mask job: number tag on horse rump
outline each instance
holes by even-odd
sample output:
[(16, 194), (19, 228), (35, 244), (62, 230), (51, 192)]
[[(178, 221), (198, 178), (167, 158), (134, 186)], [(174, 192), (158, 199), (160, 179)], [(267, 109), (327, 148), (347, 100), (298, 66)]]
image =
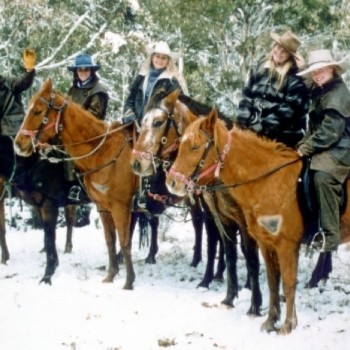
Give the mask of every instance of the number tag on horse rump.
[(1, 120), (0, 126), (1, 128), (1, 134), (7, 136), (16, 136), (17, 132), (18, 132), (23, 121), (24, 115), (22, 114), (15, 114), (13, 115), (5, 115)]

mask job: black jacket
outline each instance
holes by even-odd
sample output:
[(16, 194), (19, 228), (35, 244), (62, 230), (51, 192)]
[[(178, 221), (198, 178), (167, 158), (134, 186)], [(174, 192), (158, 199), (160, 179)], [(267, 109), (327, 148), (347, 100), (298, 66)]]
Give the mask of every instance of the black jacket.
[[(136, 77), (131, 86), (129, 95), (126, 100), (124, 107), (124, 113), (130, 110), (135, 114), (137, 118), (139, 123), (141, 123), (147, 103), (144, 96), (145, 86), (147, 75), (141, 75), (141, 74)], [(169, 72), (164, 71), (159, 77), (155, 84), (151, 93), (152, 97), (156, 91), (162, 90), (168, 92), (181, 88), (179, 83), (177, 79), (168, 73)]]
[(253, 72), (246, 86), (244, 87), (242, 100), (240, 102), (236, 118), (236, 122), (240, 127), (252, 129), (259, 134), (293, 147), (302, 139), (306, 128), (307, 114), (309, 106), (309, 98), (308, 91), (301, 77), (296, 76), (297, 70), (296, 65), (292, 67), (285, 77), (282, 87), (278, 88), (277, 73), (270, 78), (269, 74), (269, 69), (263, 64)]
[(0, 120), (8, 107), (10, 100), (12, 94), (14, 98), (12, 103), (6, 114), (9, 115), (15, 115), (24, 114), (24, 108), (21, 93), (29, 88), (32, 84), (34, 80), (35, 74), (35, 69), (30, 72), (26, 72), (18, 78), (7, 78), (0, 75)]

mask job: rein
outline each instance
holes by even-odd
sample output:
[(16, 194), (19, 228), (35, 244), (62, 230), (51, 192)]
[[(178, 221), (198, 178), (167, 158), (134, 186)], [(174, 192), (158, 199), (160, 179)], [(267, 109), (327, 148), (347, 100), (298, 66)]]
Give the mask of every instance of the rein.
[(218, 160), (207, 168), (205, 170), (201, 171), (204, 165), (210, 149), (215, 143), (213, 138), (209, 135), (203, 131), (200, 131), (207, 137), (208, 141), (206, 143), (204, 151), (200, 160), (191, 176), (187, 176), (177, 171), (172, 166), (168, 172), (178, 180), (184, 182), (187, 186), (188, 191), (192, 192), (197, 189), (204, 187), (196, 185), (199, 180), (214, 171), (214, 175), (217, 179), (219, 176), (220, 170), (228, 153), (230, 149), (232, 140), (231, 133), (228, 133), (228, 137), (227, 142), (222, 152), (218, 152)]
[(175, 178), (177, 180), (185, 183), (187, 187), (187, 192), (192, 192), (196, 191), (196, 193), (205, 192), (212, 192), (217, 190), (221, 190), (229, 188), (236, 188), (259, 180), (269, 176), (283, 168), (296, 162), (300, 161), (300, 157), (281, 164), (253, 178), (248, 180), (227, 185), (222, 184), (212, 185), (198, 185), (197, 182), (202, 178), (209, 174), (215, 170), (215, 178), (219, 178), (219, 172), (230, 149), (232, 140), (230, 131), (228, 134), (228, 140), (221, 154), (219, 152), (219, 157), (218, 161), (214, 163), (199, 174), (200, 169), (203, 167), (206, 158), (209, 152), (209, 148), (214, 145), (214, 141), (212, 137), (211, 137), (203, 131), (202, 131), (208, 139), (203, 155), (192, 175), (189, 177), (177, 171), (172, 167), (169, 171)]

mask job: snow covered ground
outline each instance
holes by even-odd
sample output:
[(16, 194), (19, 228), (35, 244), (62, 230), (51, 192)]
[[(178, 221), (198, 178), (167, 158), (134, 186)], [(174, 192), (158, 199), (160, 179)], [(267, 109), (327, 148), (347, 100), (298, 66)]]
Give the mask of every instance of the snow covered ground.
[[(98, 226), (98, 215), (93, 210), (91, 226), (74, 229), (73, 254), (63, 254), (65, 238), (65, 228), (58, 228), (57, 241), (60, 263), (51, 286), (38, 283), (44, 273), (45, 255), (39, 252), (43, 245), (43, 234), (41, 230), (33, 230), (23, 225), (18, 229), (7, 227), (7, 241), (11, 256), (9, 264), (0, 266), (0, 349), (9, 350), (119, 350), (194, 349), (203, 350), (208, 349), (245, 350), (268, 349), (301, 350), (350, 349), (350, 248), (342, 245), (334, 260), (334, 271), (329, 281), (318, 289), (308, 290), (303, 288), (309, 278), (316, 261), (316, 255), (310, 260), (301, 253), (296, 302), (298, 321), (298, 328), (286, 337), (260, 332), (260, 327), (266, 316), (253, 319), (246, 315), (250, 302), (250, 290), (242, 289), (233, 309), (223, 308), (219, 303), (225, 297), (226, 285), (213, 281), (209, 290), (196, 288), (204, 273), (205, 261), (195, 268), (188, 267), (192, 257), (193, 235), (191, 223), (163, 221), (157, 265), (146, 265), (144, 261), (149, 247), (138, 248), (138, 233), (134, 237), (133, 259), (136, 275), (135, 287), (133, 291), (122, 290), (125, 280), (125, 270), (123, 265), (113, 284), (102, 284), (107, 262), (107, 252), (102, 229)], [(268, 295), (264, 266), (262, 262), (261, 285), (264, 299), (263, 312), (267, 313)], [(240, 253), (239, 262), (240, 285), (244, 285), (246, 273), (244, 260)], [(205, 258), (206, 243), (203, 248)]]

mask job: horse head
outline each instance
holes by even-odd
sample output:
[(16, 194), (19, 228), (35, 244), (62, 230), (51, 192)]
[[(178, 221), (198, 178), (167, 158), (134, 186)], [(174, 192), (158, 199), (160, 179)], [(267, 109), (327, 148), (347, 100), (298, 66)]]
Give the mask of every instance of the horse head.
[(153, 174), (160, 163), (165, 162), (169, 162), (178, 148), (179, 141), (184, 129), (197, 117), (191, 113), (187, 106), (179, 101), (178, 98), (180, 93), (178, 89), (168, 94), (164, 93), (163, 91), (158, 93), (153, 96), (148, 105), (141, 126), (140, 133), (138, 139), (135, 143), (131, 159), (131, 165), (134, 172), (139, 175), (146, 176)]
[(64, 98), (58, 94), (55, 93), (52, 87), (51, 79), (48, 79), (37, 93), (31, 99), (28, 110), (23, 122), (14, 142), (15, 150), (17, 154), (26, 157), (30, 156), (40, 144), (43, 144), (59, 133), (61, 114), (66, 106), (66, 102)]
[(167, 179), (166, 183), (170, 192), (179, 196), (185, 196), (188, 191), (192, 191), (214, 181), (217, 177), (230, 146), (231, 141), (230, 134), (222, 121), (218, 119), (218, 115), (216, 109), (212, 109), (208, 116), (197, 120), (187, 127), (184, 133), (179, 146), (178, 154), (174, 163), (167, 175)]

